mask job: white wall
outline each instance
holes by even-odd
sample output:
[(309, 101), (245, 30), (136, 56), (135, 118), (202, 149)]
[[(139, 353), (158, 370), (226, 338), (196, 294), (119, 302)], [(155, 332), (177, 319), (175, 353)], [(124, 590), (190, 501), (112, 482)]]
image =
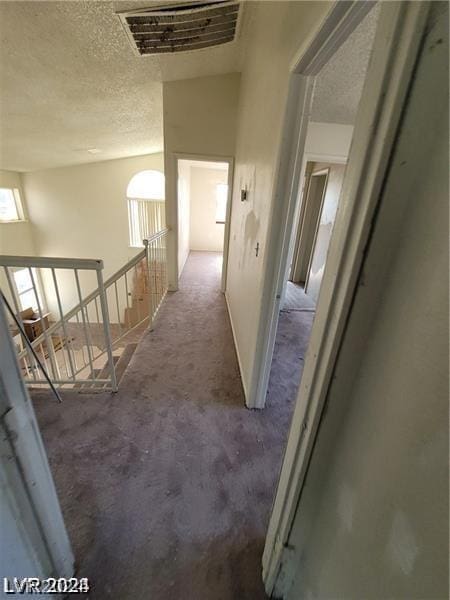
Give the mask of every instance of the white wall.
[(180, 160), (178, 163), (178, 273), (181, 274), (189, 254), (190, 246), (190, 207), (191, 169), (187, 161)]
[[(177, 206), (175, 201), (176, 181), (176, 153), (184, 153), (192, 155), (199, 155), (198, 158), (217, 157), (234, 157), (236, 133), (240, 75), (236, 73), (168, 82), (163, 82), (164, 128), (165, 166), (166, 180), (166, 218), (167, 226), (173, 229), (177, 219)], [(178, 252), (176, 236), (172, 233), (169, 237), (169, 247), (168, 251), (169, 267), (168, 272), (170, 289), (177, 289), (178, 282), (177, 261)]]
[[(22, 175), (22, 179), (33, 229), (36, 251), (40, 256), (61, 257), (98, 258), (104, 260), (104, 276), (108, 277), (139, 251), (129, 246), (129, 236), (126, 191), (130, 178), (140, 170), (151, 169), (163, 171), (163, 154), (150, 155), (26, 173)], [(77, 303), (73, 281), (69, 282), (62, 272), (61, 279), (66, 282), (66, 294), (63, 298), (64, 308), (69, 308)], [(46, 297), (51, 310), (55, 310), (53, 287), (49, 279), (45, 278)], [(96, 280), (92, 274), (83, 278), (83, 295), (95, 288)]]
[[(287, 95), (289, 68), (295, 54), (312, 37), (331, 6), (328, 2), (269, 2), (252, 3), (252, 24), (241, 81), (241, 90), (233, 190), (229, 259), (227, 285), (227, 296), (235, 334), (244, 388), (247, 394), (252, 375), (261, 304), (262, 277), (267, 260), (266, 243), (272, 212), (277, 210), (276, 205), (272, 205), (272, 193), (282, 122)], [(240, 191), (245, 185), (249, 190), (249, 199), (245, 203), (240, 201)], [(254, 249), (257, 242), (260, 248), (258, 258)]]
[(349, 125), (333, 123), (309, 122), (307, 132), (305, 143), (305, 154), (309, 155), (308, 160), (325, 157), (330, 162), (342, 160), (346, 160), (349, 154), (351, 142), (353, 134), (353, 125)]
[(191, 166), (191, 201), (190, 224), (190, 249), (200, 251), (216, 251), (220, 252), (223, 250), (224, 234), (224, 224), (216, 223), (216, 186), (219, 184), (227, 184), (228, 174), (226, 170)]

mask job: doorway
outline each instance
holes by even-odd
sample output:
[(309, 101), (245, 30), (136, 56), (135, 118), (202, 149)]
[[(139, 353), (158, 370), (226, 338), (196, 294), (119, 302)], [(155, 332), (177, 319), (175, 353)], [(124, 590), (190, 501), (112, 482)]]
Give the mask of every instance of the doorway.
[(222, 291), (225, 291), (228, 250), (229, 227), (231, 204), (230, 199), (231, 190), (232, 164), (231, 159), (202, 158), (178, 155), (176, 160), (177, 164), (177, 187), (178, 229), (178, 276), (180, 277), (190, 253), (209, 253), (220, 273)]
[[(282, 279), (279, 308), (276, 320), (273, 352), (267, 362), (269, 373), (266, 398), (266, 405), (283, 404), (287, 410), (291, 410), (298, 394), (325, 271), (329, 255), (330, 244), (338, 211), (355, 122), (371, 53), (378, 18), (379, 10), (376, 6), (364, 17), (338, 50), (323, 66), (315, 78), (314, 90), (311, 95), (311, 109), (306, 128), (305, 145), (296, 196), (291, 218), (287, 222), (287, 251), (284, 265), (280, 269)], [(347, 71), (352, 72), (352, 90), (349, 94), (349, 80), (344, 76)]]
[[(281, 571), (281, 566), (287, 553), (293, 517), (304, 485), (319, 426), (326, 410), (330, 385), (336, 383), (336, 361), (345, 335), (355, 296), (364, 286), (363, 262), (379, 205), (379, 201), (399, 126), (405, 109), (418, 54), (426, 31), (428, 6), (418, 3), (380, 3), (381, 8), (370, 66), (355, 124), (355, 132), (329, 249), (300, 390), (297, 396), (284, 458), (270, 520), (263, 557), (263, 576), (267, 594), (284, 597), (282, 589), (274, 589)], [(308, 120), (313, 92), (319, 71), (331, 58), (329, 22), (319, 33), (295, 65), (290, 82), (292, 95), (287, 108), (286, 124), (283, 130), (287, 137), (280, 152), (283, 157), (296, 157), (286, 168), (287, 176), (276, 180), (275, 191), (282, 196), (284, 190), (288, 195), (272, 235), (274, 275), (270, 273), (265, 286), (274, 292), (263, 308), (264, 319), (269, 324), (262, 333), (262, 370), (256, 374), (264, 380), (266, 351), (270, 357), (273, 346), (271, 335), (277, 325), (283, 285), (288, 268), (292, 228), (298, 205), (298, 191), (303, 177), (308, 144), (314, 142), (310, 129), (314, 123)], [(344, 5), (338, 2), (331, 14), (334, 25), (331, 47), (348, 36), (345, 25), (361, 23), (357, 12), (361, 7), (372, 8), (368, 3), (352, 3), (343, 19)], [(257, 396), (254, 405), (264, 407), (264, 397)], [(366, 304), (377, 301), (365, 290)], [(294, 135), (289, 137), (290, 128), (297, 117)], [(348, 361), (347, 370), (351, 373), (354, 366)], [(327, 137), (328, 153), (333, 138)], [(340, 374), (340, 381), (345, 381), (346, 371)], [(382, 259), (389, 260), (385, 251)]]

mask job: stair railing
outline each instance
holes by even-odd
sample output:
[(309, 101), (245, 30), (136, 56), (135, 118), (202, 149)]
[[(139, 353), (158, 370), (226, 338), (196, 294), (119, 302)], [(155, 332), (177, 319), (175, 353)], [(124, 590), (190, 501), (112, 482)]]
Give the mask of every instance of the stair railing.
[[(32, 348), (39, 356), (52, 382), (55, 386), (92, 390), (97, 389), (117, 391), (114, 353), (130, 333), (146, 323), (152, 324), (167, 290), (167, 262), (166, 248), (167, 228), (144, 240), (144, 249), (135, 256), (107, 280), (103, 281), (103, 264), (102, 260), (32, 257), (0, 256), (0, 265), (4, 270), (7, 293), (22, 327), (27, 331), (27, 324), (22, 317), (21, 295), (14, 277), (14, 270), (26, 270), (31, 283), (40, 330), (31, 341)], [(18, 347), (18, 357), (26, 384), (40, 387), (45, 383), (35, 358), (26, 345)], [(70, 310), (65, 311), (63, 296), (68, 287), (68, 277), (61, 283), (59, 274), (61, 269), (73, 273), (72, 283), (78, 303)], [(83, 289), (87, 273), (94, 273), (96, 278), (96, 289), (85, 296)], [(54, 310), (50, 314), (44, 310), (44, 288), (47, 296), (52, 296)], [(53, 313), (58, 313), (58, 318), (52, 320)], [(15, 339), (20, 345), (20, 335)]]

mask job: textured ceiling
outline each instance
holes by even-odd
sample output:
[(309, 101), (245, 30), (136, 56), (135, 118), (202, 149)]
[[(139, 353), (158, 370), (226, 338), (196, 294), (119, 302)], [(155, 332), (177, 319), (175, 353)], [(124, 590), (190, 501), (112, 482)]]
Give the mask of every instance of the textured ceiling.
[[(63, 166), (163, 151), (162, 114), (162, 81), (218, 74), (240, 70), (241, 40), (226, 45), (185, 54), (139, 57), (134, 54), (115, 11), (153, 6), (156, 2), (80, 1), (60, 1), (0, 2), (0, 169), (24, 171)], [(93, 148), (101, 149), (101, 153), (91, 155), (86, 151)]]
[(316, 79), (311, 116), (312, 121), (346, 124), (354, 124), (372, 47), (379, 11), (379, 5), (376, 5), (354, 31), (331, 59), (323, 68)]

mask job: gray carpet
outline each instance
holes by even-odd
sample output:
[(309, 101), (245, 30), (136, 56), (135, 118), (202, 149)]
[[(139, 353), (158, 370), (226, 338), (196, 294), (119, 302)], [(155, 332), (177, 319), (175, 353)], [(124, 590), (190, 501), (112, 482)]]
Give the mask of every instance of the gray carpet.
[(303, 287), (290, 281), (287, 282), (285, 299), (283, 305), (282, 310), (310, 311), (315, 312), (315, 303), (304, 291)]
[[(224, 297), (220, 291), (220, 254), (192, 253), (184, 270), (179, 291), (168, 296), (161, 309), (153, 331), (146, 331), (124, 376), (120, 390), (116, 395), (63, 393), (64, 403), (59, 406), (47, 392), (35, 392), (33, 398), (78, 566), (78, 576), (89, 576), (92, 588), (88, 598), (127, 600), (257, 600), (265, 597), (261, 580), (261, 558), (269, 515), (280, 468), (308, 334), (290, 331), (301, 323), (290, 320), (293, 315), (303, 315), (305, 329), (310, 327), (311, 313), (288, 313), (281, 318), (266, 411), (246, 410)], [(284, 344), (296, 343), (295, 354), (287, 352)]]

